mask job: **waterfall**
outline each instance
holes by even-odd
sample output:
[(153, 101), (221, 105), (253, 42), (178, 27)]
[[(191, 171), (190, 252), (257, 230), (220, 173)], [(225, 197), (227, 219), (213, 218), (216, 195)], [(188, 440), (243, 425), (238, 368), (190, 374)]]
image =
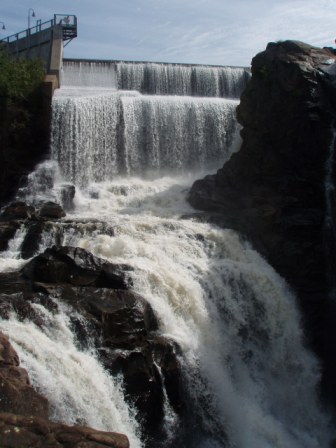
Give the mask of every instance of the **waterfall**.
[(97, 182), (110, 179), (117, 175), (144, 175), (149, 172), (161, 176), (166, 173), (212, 169), (228, 159), (237, 127), (235, 117), (236, 100), (182, 97), (147, 96), (134, 92), (120, 92), (100, 94), (94, 97), (80, 97), (56, 96), (53, 103), (52, 155), (61, 165), (64, 178), (82, 186), (92, 182)]
[(229, 67), (176, 64), (109, 61), (85, 61), (64, 60), (61, 78), (61, 85), (86, 87), (94, 85), (96, 87), (113, 87), (123, 90), (135, 90), (145, 94), (166, 95), (180, 95), (210, 97), (216, 97), (239, 98), (250, 76), (249, 71), (243, 67)]
[[(61, 176), (77, 185), (74, 207), (63, 221), (54, 224), (63, 228), (57, 234), (58, 244), (69, 244), (86, 249), (95, 255), (112, 262), (130, 264), (133, 289), (150, 303), (159, 321), (159, 333), (177, 343), (181, 350), (180, 361), (187, 394), (190, 423), (186, 427), (186, 448), (328, 448), (332, 437), (328, 418), (320, 408), (317, 391), (320, 378), (318, 362), (305, 347), (295, 297), (283, 280), (251, 246), (232, 230), (196, 219), (195, 212), (186, 201), (188, 190), (200, 171), (207, 172), (220, 167), (234, 151), (238, 128), (235, 118), (236, 99), (221, 98), (220, 80), (225, 72), (230, 79), (230, 70), (176, 65), (111, 63), (104, 76), (112, 70), (120, 88), (107, 90), (95, 76), (95, 65), (81, 62), (77, 69), (91, 70), (85, 83), (89, 88), (65, 86), (54, 96), (51, 148), (51, 156), (59, 165)], [(34, 385), (48, 397), (52, 405), (53, 418), (71, 423), (80, 421), (96, 427), (127, 433), (133, 448), (145, 446), (134, 418), (123, 394), (122, 379), (112, 377), (103, 370), (93, 349), (79, 350), (67, 318), (74, 311), (59, 304), (59, 313), (51, 314), (40, 305), (35, 305), (51, 325), (39, 329), (33, 323), (19, 321), (13, 313), (9, 321), (0, 321), (0, 327), (9, 334), (24, 366), (28, 369)], [(166, 443), (168, 447), (179, 418), (170, 405), (161, 371), (157, 369), (163, 385)], [(39, 251), (55, 243), (56, 236), (52, 232), (41, 239)], [(196, 87), (201, 90), (208, 89), (207, 97), (195, 96)], [(84, 223), (81, 230), (73, 230), (71, 223)], [(99, 375), (99, 380), (91, 385), (92, 371)]]
[(107, 61), (102, 61), (98, 62), (94, 61), (72, 62), (68, 62), (64, 62), (60, 77), (60, 82), (63, 87), (66, 86), (90, 87), (92, 84), (93, 74), (95, 79), (94, 83), (95, 87), (112, 88), (117, 88), (117, 81), (115, 68), (114, 64)]
[(147, 93), (165, 95), (187, 95), (207, 97), (219, 97), (238, 98), (245, 86), (249, 76), (246, 69), (237, 67), (220, 67), (198, 66), (189, 66), (180, 64), (134, 63), (117, 63), (117, 67), (118, 88), (129, 90), (137, 90), (143, 93)]

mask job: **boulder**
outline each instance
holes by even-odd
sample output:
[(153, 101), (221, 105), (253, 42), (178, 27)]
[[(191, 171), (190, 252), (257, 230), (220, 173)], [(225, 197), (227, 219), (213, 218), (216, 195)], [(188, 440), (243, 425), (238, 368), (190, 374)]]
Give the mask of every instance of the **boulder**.
[(60, 205), (56, 203), (51, 201), (47, 201), (42, 204), (38, 212), (40, 217), (45, 218), (52, 219), (56, 219), (54, 220), (60, 219), (65, 216), (66, 216), (66, 214), (63, 209)]
[(62, 283), (71, 284), (77, 286), (94, 286), (118, 289), (128, 289), (132, 281), (126, 273), (132, 269), (127, 265), (119, 264), (113, 264), (94, 256), (84, 249), (76, 247), (58, 247), (54, 246), (28, 262), (22, 271), (23, 276), (33, 282), (56, 283)]

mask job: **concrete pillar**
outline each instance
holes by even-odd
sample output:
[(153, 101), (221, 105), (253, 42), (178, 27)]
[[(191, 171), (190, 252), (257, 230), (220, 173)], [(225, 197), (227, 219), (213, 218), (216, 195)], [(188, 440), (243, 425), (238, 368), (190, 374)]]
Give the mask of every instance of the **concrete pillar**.
[(49, 68), (48, 73), (56, 76), (58, 81), (58, 87), (59, 85), (60, 70), (62, 66), (63, 56), (63, 43), (62, 26), (58, 24), (53, 27), (50, 54)]

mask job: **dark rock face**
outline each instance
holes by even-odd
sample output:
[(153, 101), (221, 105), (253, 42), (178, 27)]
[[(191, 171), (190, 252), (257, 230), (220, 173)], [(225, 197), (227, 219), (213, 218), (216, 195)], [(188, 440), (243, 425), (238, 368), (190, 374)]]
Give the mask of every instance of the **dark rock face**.
[[(333, 154), (335, 143), (333, 136), (334, 119), (336, 115), (336, 85), (335, 55), (327, 49), (319, 49), (299, 42), (285, 41), (268, 45), (266, 50), (255, 57), (252, 62), (252, 78), (241, 98), (241, 102), (237, 109), (238, 120), (243, 126), (242, 134), (243, 142), (241, 149), (215, 175), (196, 182), (191, 189), (189, 201), (196, 208), (221, 214), (225, 225), (243, 233), (289, 283), (297, 294), (305, 320), (307, 332), (311, 343), (324, 360), (324, 376), (327, 393), (332, 394), (336, 403), (336, 389), (334, 361), (336, 354), (335, 349), (330, 349), (330, 341), (336, 341), (336, 335), (332, 324), (327, 324), (327, 318), (335, 323), (336, 311), (330, 305), (328, 297), (330, 291), (327, 273), (331, 262), (326, 257), (325, 247), (334, 244), (325, 234), (327, 214), (325, 184), (328, 159), (331, 169), (335, 163)], [(330, 169), (330, 181), (335, 182), (335, 172)]]

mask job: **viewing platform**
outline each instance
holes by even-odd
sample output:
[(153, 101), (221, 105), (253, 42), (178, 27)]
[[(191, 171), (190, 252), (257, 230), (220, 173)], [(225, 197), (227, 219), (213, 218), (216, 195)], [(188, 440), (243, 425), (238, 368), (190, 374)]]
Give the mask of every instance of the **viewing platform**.
[(48, 32), (52, 31), (57, 26), (61, 28), (63, 41), (70, 41), (77, 36), (77, 17), (73, 15), (55, 14), (53, 19), (47, 21), (42, 23), (42, 22), (38, 20), (35, 26), (11, 35), (4, 38), (0, 40), (3, 44), (11, 44), (16, 43), (19, 51), (21, 47), (22, 49), (26, 49), (26, 46), (22, 45), (24, 39), (28, 39), (34, 37), (38, 37), (40, 38)]
[(41, 59), (44, 61), (46, 70), (49, 75), (56, 75), (59, 80), (59, 72), (62, 66), (63, 54), (63, 48), (75, 38), (77, 37), (77, 18), (75, 15), (61, 14), (55, 14), (54, 18), (45, 22), (37, 21), (35, 26), (11, 35), (1, 39), (0, 44), (4, 46), (10, 54), (20, 58)]

